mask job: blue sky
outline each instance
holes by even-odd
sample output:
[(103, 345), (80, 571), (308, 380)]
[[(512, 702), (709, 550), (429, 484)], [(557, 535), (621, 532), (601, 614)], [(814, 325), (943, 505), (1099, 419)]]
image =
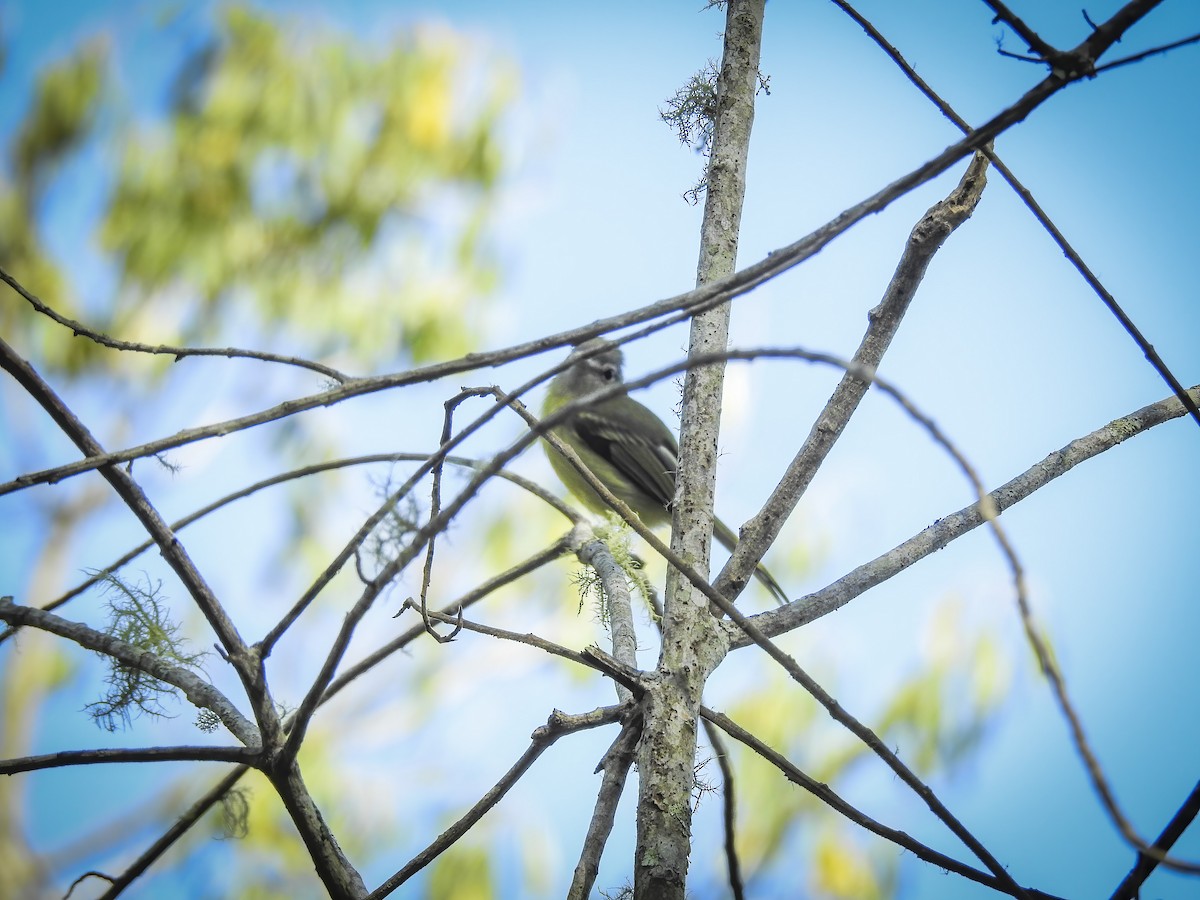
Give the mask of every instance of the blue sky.
[[(337, 14), (314, 4), (274, 4), (377, 35), (413, 21), (441, 20), (517, 66), (522, 90), (508, 140), (516, 166), (505, 193), (497, 238), (505, 275), (489, 315), (495, 347), (583, 323), (686, 290), (693, 282), (700, 211), (681, 201), (702, 165), (658, 119), (657, 109), (706, 58), (719, 56), (720, 15), (694, 4), (361, 3)], [(1200, 626), (1194, 574), (1200, 428), (1178, 419), (1081, 466), (1003, 517), (1027, 570), (1035, 603), (1102, 761), (1138, 829), (1154, 835), (1195, 782), (1199, 739), (1194, 642)], [(937, 421), (995, 487), (1070, 440), (1167, 394), (1163, 383), (1003, 182), (994, 174), (980, 207), (935, 261), (881, 371)], [(1024, 883), (1072, 897), (1105, 895), (1133, 861), (1099, 811), (1045, 687), (1024, 650), (1005, 572), (989, 537), (980, 531), (810, 627), (794, 646), (837, 665), (839, 698), (851, 709), (868, 709), (919, 655), (919, 628), (942, 599), (959, 597), (972, 620), (996, 628), (1012, 654), (1014, 693), (968, 772), (935, 787)], [(1200, 127), (1192, 111), (1200, 52), (1194, 46), (1069, 87), (1000, 139), (996, 147), (1186, 385), (1200, 381), (1200, 306), (1195, 299), (1200, 193), (1192, 161)], [(958, 134), (831, 3), (769, 3), (761, 65), (772, 86), (757, 108), (740, 254), (743, 266), (792, 241), (942, 150)], [(783, 534), (782, 555), (788, 542), (821, 548), (814, 564), (789, 590), (812, 591), (971, 500), (970, 488), (924, 433), (882, 396), (869, 396)], [(850, 356), (914, 222), (962, 173), (958, 167), (840, 238), (813, 260), (736, 302), (732, 327), (735, 347), (789, 344)], [(161, 99), (162, 77), (205, 14), (191, 11), (163, 34), (154, 25), (155, 4), (76, 3), (47, 7), (22, 1), (3, 17), (8, 54), (0, 129), (10, 131), (37, 66), (70, 49), (79, 36), (104, 27), (118, 51), (130, 110), (146, 116)], [(1039, 69), (995, 54), (1001, 30), (982, 3), (876, 1), (857, 5), (967, 120), (981, 123), (1042, 77)], [(835, 383), (837, 372), (793, 364), (755, 363), (731, 368), (717, 503), (723, 519), (738, 523), (756, 511)], [(864, 803), (902, 828), (957, 854), (948, 837), (889, 782), (866, 779)], [(1115, 49), (1119, 55), (1200, 31), (1200, 8), (1166, 2)], [(1029, 3), (1019, 8), (1047, 39), (1069, 46), (1085, 34), (1075, 7)], [(627, 374), (640, 374), (682, 354), (687, 332), (677, 328), (627, 348)], [(904, 870), (904, 897), (972, 897), (990, 894), (915, 864)], [(54, 198), (55, 246), (78, 246), (92, 188)], [(1195, 882), (1161, 873), (1145, 896), (1177, 899), (1195, 891)], [(670, 421), (676, 389), (667, 382), (639, 396)], [(537, 370), (545, 359), (486, 374), (513, 386)], [(712, 806), (697, 819), (697, 846), (717, 847)], [(6, 561), (19, 585), (18, 535), (3, 525)], [(526, 454), (517, 468), (549, 482), (541, 456)], [(601, 876), (621, 877), (621, 854), (614, 847)], [(1118, 4), (1087, 8), (1100, 21)], [(1194, 835), (1177, 851), (1200, 856)], [(103, 261), (86, 257), (103, 285)], [(558, 848), (569, 871), (573, 847)], [(1023, 49), (1010, 33), (1004, 48)]]

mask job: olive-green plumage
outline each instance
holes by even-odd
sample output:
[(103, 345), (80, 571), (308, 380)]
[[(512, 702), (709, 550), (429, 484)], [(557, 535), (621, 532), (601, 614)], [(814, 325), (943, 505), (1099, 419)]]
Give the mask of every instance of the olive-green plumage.
[[(674, 500), (678, 447), (673, 433), (650, 409), (623, 394), (587, 406), (550, 431), (574, 451), (602, 484), (637, 513), (646, 525), (653, 527), (671, 522), (670, 505)], [(574, 363), (551, 381), (543, 407), (544, 417), (570, 402), (622, 381), (623, 356), (620, 348), (603, 339), (595, 339), (576, 346), (568, 360)], [(551, 466), (570, 492), (587, 507), (596, 512), (608, 511), (608, 506), (564, 457), (547, 444), (546, 449)], [(780, 603), (787, 602), (787, 595), (761, 564), (754, 573)], [(737, 537), (718, 519), (714, 523), (714, 536), (731, 552)]]

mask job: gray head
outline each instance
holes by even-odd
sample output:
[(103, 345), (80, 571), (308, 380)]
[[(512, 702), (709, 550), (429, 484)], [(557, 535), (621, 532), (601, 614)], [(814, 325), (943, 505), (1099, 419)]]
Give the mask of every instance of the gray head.
[(558, 375), (556, 379), (570, 396), (579, 396), (622, 381), (623, 354), (619, 346), (604, 338), (593, 338), (574, 347), (568, 359), (572, 366)]

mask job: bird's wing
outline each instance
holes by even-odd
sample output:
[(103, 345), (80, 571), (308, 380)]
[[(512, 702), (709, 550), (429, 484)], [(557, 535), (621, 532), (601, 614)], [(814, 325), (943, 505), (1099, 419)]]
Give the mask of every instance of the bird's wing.
[(633, 433), (630, 429), (620, 427), (599, 412), (584, 410), (574, 417), (571, 423), (581, 440), (594, 452), (610, 464), (641, 491), (666, 508), (673, 502), (675, 491), (675, 470), (677, 463), (674, 439), (662, 425), (662, 434), (654, 434), (655, 429), (649, 429), (650, 434)]

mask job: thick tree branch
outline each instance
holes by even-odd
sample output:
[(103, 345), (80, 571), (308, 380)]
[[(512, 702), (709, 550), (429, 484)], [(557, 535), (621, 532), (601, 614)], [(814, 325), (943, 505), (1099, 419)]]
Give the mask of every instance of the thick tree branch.
[[(691, 819), (690, 795), (693, 787), (697, 712), (707, 678), (727, 652), (708, 610), (680, 570), (668, 568), (657, 679), (647, 680), (639, 758), (637, 833), (634, 872), (634, 900), (683, 900), (690, 857)], [(761, 46), (765, 0), (727, 0), (722, 60), (717, 83), (704, 213), (696, 281), (700, 286), (730, 276), (735, 270)], [(707, 581), (713, 529), (717, 450), (724, 377), (723, 364), (689, 368), (685, 376), (672, 517), (671, 549)], [(725, 351), (728, 344), (730, 305), (726, 302), (697, 312), (690, 325), (689, 358)]]

